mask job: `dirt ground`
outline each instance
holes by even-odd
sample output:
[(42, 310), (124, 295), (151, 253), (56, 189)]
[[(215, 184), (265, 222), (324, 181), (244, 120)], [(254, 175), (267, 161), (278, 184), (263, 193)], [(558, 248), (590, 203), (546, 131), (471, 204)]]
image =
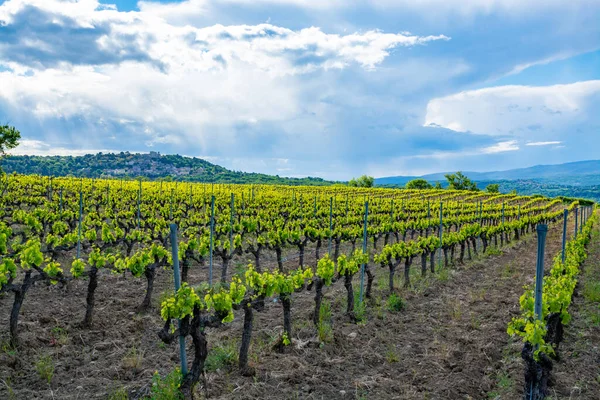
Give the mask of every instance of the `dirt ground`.
[[(535, 269), (536, 235), (529, 235), (521, 241), (505, 247), (501, 253), (480, 258), (465, 265), (442, 270), (433, 277), (419, 279), (420, 261), (415, 259), (412, 289), (397, 289), (406, 306), (397, 313), (387, 308), (387, 270), (372, 266), (376, 275), (372, 300), (368, 302), (365, 324), (351, 323), (345, 315), (345, 291), (341, 281), (325, 290), (325, 300), (331, 307), (330, 332), (321, 332), (325, 342), (319, 345), (318, 334), (311, 321), (314, 292), (305, 292), (294, 295), (292, 309), (294, 344), (283, 355), (271, 349), (283, 329), (282, 306), (276, 302), (269, 303), (264, 312), (256, 313), (250, 358), (257, 371), (256, 377), (241, 377), (233, 359), (239, 345), (243, 318), (238, 312), (234, 322), (216, 330), (208, 330), (210, 364), (207, 374), (207, 397), (218, 399), (454, 399), (519, 398), (522, 372), (512, 351), (521, 344), (511, 341), (506, 332), (507, 322), (519, 313), (519, 299), (525, 284), (532, 283)], [(21, 311), (20, 325), (22, 345), (17, 350), (8, 347), (8, 317), (13, 299), (9, 296), (0, 297), (0, 399), (71, 399), (108, 398), (119, 389), (125, 389), (131, 398), (139, 398), (148, 393), (154, 371), (164, 376), (179, 364), (177, 344), (163, 346), (156, 335), (162, 324), (159, 314), (159, 300), (171, 290), (173, 283), (168, 271), (160, 271), (155, 285), (154, 309), (146, 314), (134, 313), (144, 296), (145, 279), (105, 274), (101, 276), (96, 294), (97, 302), (93, 329), (87, 330), (77, 327), (85, 312), (86, 280), (71, 282), (68, 287), (38, 285), (29, 292)], [(562, 222), (550, 227), (546, 249), (546, 269), (560, 248)], [(567, 393), (578, 378), (567, 365), (558, 375)], [(190, 282), (197, 282), (205, 277), (205, 271), (192, 270)], [(41, 373), (49, 364), (55, 366), (50, 382)], [(568, 332), (564, 352), (577, 343)], [(596, 329), (594, 337), (585, 338), (588, 344), (599, 337)], [(398, 269), (396, 287), (403, 285)], [(198, 387), (198, 396), (205, 396), (205, 391)], [(358, 276), (354, 280), (355, 289), (359, 285)], [(508, 371), (519, 371), (513, 377)]]

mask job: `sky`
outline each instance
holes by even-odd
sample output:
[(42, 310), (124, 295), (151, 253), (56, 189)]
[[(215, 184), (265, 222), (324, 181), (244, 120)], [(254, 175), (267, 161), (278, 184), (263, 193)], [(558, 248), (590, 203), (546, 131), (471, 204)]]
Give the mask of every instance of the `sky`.
[(18, 127), (23, 139), (13, 154), (60, 155), (128, 151), (197, 156), (230, 169), (290, 176), (315, 176), (342, 181), (364, 174), (376, 177), (423, 174), (446, 171), (489, 171), (600, 158), (600, 0), (185, 0), (181, 1), (83, 0), (0, 0), (0, 122)]

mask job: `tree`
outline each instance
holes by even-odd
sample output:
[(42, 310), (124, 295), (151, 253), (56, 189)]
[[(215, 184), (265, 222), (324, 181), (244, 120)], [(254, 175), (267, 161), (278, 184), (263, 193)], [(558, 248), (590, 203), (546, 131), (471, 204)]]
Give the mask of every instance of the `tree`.
[(0, 157), (5, 155), (7, 150), (13, 149), (18, 146), (18, 142), (21, 137), (19, 131), (15, 128), (11, 126), (7, 125), (0, 125)]
[(464, 190), (477, 191), (478, 189), (476, 183), (472, 181), (466, 176), (459, 171), (454, 174), (446, 174), (445, 177), (448, 182), (448, 189), (453, 190)]
[[(18, 142), (21, 137), (19, 131), (15, 128), (6, 124), (4, 125), (0, 125), (0, 159), (6, 155), (6, 151), (14, 148), (18, 146)], [(0, 168), (0, 174), (4, 173), (3, 172), (1, 166)]]
[(408, 182), (405, 184), (406, 189), (431, 189), (433, 186), (428, 182), (424, 179), (416, 179)]
[(362, 177), (356, 178), (351, 179), (348, 183), (348, 186), (355, 187), (364, 187), (369, 188), (374, 186), (374, 178), (366, 175), (363, 175)]
[(441, 183), (442, 182), (437, 181), (435, 184), (434, 188), (437, 189), (443, 189)]
[(489, 193), (499, 193), (499, 184), (490, 184), (486, 186), (486, 191)]

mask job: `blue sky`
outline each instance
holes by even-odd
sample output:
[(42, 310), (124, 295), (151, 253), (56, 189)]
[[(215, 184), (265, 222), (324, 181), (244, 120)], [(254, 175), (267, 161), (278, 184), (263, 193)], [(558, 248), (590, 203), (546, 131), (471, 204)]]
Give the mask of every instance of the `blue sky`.
[(184, 1), (0, 0), (0, 121), (16, 125), (24, 135), (19, 154), (81, 154), (100, 151), (156, 151), (202, 157), (231, 169), (292, 176), (320, 176), (333, 179), (346, 179), (366, 173), (374, 176), (413, 175), (452, 170), (486, 171), (599, 158), (600, 130), (600, 4), (599, 0), (479, 0), (475, 1), (451, 0), (190, 0)]

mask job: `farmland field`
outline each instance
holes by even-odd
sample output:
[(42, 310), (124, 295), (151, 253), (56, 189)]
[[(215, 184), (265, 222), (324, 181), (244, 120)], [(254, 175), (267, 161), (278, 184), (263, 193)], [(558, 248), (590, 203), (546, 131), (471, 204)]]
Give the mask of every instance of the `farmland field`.
[[(593, 275), (583, 275), (589, 284), (587, 303), (576, 301), (572, 325), (567, 309), (589, 238), (598, 238), (595, 209), (582, 203), (549, 198), (450, 190), (407, 190), (255, 185), (223, 185), (79, 179), (8, 175), (0, 183), (0, 340), (0, 398), (31, 399), (117, 399), (198, 397), (243, 399), (274, 398), (449, 399), (521, 398), (525, 382), (520, 352), (524, 342), (550, 353), (554, 341), (527, 338), (528, 327), (546, 337), (546, 328), (535, 324), (523, 286), (534, 283), (537, 244), (536, 225), (548, 224), (544, 269), (570, 280), (557, 289), (549, 281), (543, 316), (559, 315), (564, 320), (567, 348), (577, 343), (589, 364), (593, 358), (590, 340), (576, 341), (571, 326), (598, 337), (598, 321), (585, 328), (579, 309), (593, 315), (598, 300)], [(562, 366), (572, 364), (573, 348), (554, 364), (561, 398), (594, 399), (599, 378), (587, 375), (585, 388), (572, 392), (580, 382)], [(554, 259), (562, 250), (564, 209), (568, 209), (566, 263)], [(175, 236), (182, 287), (175, 293), (173, 240)], [(185, 337), (187, 375), (180, 377), (179, 337)], [(592, 241), (591, 249), (597, 254), (597, 243)]]

